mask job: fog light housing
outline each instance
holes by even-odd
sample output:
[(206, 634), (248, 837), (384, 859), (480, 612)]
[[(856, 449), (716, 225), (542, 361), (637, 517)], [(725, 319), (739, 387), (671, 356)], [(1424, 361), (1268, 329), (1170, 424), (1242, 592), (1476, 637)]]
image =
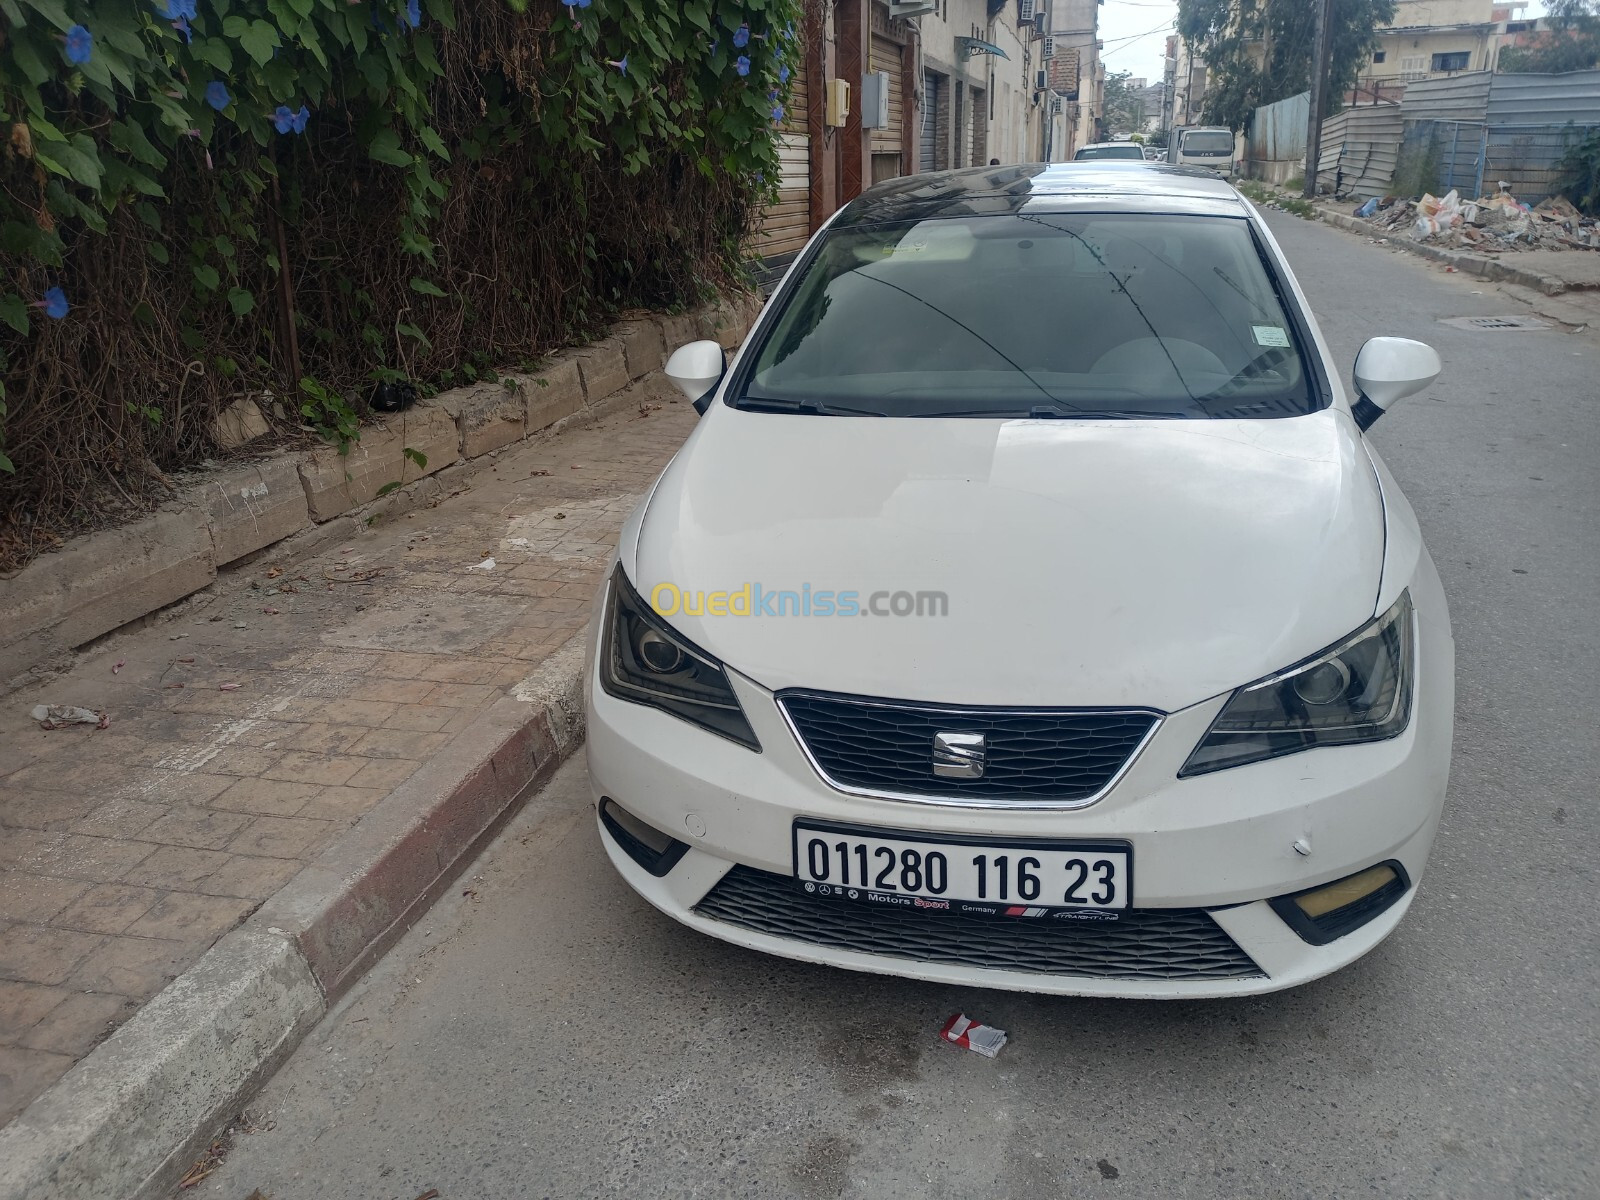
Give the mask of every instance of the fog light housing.
[(1325, 945), (1361, 927), (1391, 907), (1410, 887), (1409, 879), (1402, 864), (1395, 860), (1389, 860), (1327, 884), (1270, 900), (1272, 908), (1303, 940), (1313, 945)]
[(666, 834), (635, 816), (609, 798), (602, 798), (599, 807), (599, 816), (603, 826), (620, 848), (637, 864), (654, 877), (661, 878), (668, 874), (688, 850), (688, 845)]

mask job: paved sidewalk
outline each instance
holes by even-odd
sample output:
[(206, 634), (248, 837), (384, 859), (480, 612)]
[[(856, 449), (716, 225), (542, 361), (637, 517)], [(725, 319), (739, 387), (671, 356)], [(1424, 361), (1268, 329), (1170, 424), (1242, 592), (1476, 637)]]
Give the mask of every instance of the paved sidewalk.
[[(0, 1122), (10, 1119), (352, 825), (501, 700), (581, 627), (622, 520), (692, 427), (695, 413), (655, 376), (637, 388), (641, 405), (590, 428), (506, 452), (439, 507), (411, 512), (303, 562), (278, 564), (270, 557), (243, 570), (253, 585), (227, 594), (198, 597), (144, 630), (114, 638), (65, 677), (0, 699)], [(108, 712), (109, 727), (42, 730), (27, 715), (39, 703), (80, 705)]]

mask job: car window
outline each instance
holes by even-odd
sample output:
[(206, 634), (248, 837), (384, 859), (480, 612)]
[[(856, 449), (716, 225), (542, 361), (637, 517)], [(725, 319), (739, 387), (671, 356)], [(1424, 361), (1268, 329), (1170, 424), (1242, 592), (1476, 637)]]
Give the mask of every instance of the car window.
[(1095, 146), (1085, 147), (1077, 151), (1074, 157), (1077, 160), (1114, 159), (1129, 159), (1142, 160), (1144, 154), (1136, 144), (1126, 146)]
[(1234, 138), (1231, 132), (1221, 130), (1189, 132), (1182, 134), (1182, 149), (1186, 152), (1231, 152), (1234, 147)]
[(1318, 390), (1310, 386), (1298, 339), (1247, 222), (1243, 218), (1114, 213), (967, 217), (841, 229), (828, 234), (804, 266), (728, 393), (736, 406), (895, 416), (1073, 416), (1085, 413), (1171, 418), (1272, 417), (1298, 415), (1322, 406)]

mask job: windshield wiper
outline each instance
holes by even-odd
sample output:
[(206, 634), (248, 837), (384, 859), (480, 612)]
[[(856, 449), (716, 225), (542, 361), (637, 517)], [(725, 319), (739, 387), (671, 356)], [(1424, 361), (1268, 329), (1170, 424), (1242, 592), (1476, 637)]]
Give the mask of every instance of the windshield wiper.
[(779, 412), (812, 415), (886, 416), (881, 412), (850, 407), (824, 405), (811, 401), (783, 398), (765, 398), (746, 395), (735, 401), (733, 407), (747, 411)]

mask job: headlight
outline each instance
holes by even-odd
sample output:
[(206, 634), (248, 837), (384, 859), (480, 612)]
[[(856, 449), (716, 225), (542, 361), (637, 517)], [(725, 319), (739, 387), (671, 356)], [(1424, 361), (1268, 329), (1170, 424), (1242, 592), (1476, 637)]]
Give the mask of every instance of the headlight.
[(671, 629), (638, 595), (619, 565), (613, 574), (601, 650), (600, 679), (606, 692), (620, 699), (655, 707), (759, 752), (761, 747), (729, 683), (722, 665)]
[(1179, 774), (1185, 777), (1289, 754), (1313, 747), (1385, 740), (1401, 733), (1408, 722), (1411, 707), (1413, 664), (1412, 607), (1408, 591), (1386, 612), (1329, 651), (1234, 692)]

